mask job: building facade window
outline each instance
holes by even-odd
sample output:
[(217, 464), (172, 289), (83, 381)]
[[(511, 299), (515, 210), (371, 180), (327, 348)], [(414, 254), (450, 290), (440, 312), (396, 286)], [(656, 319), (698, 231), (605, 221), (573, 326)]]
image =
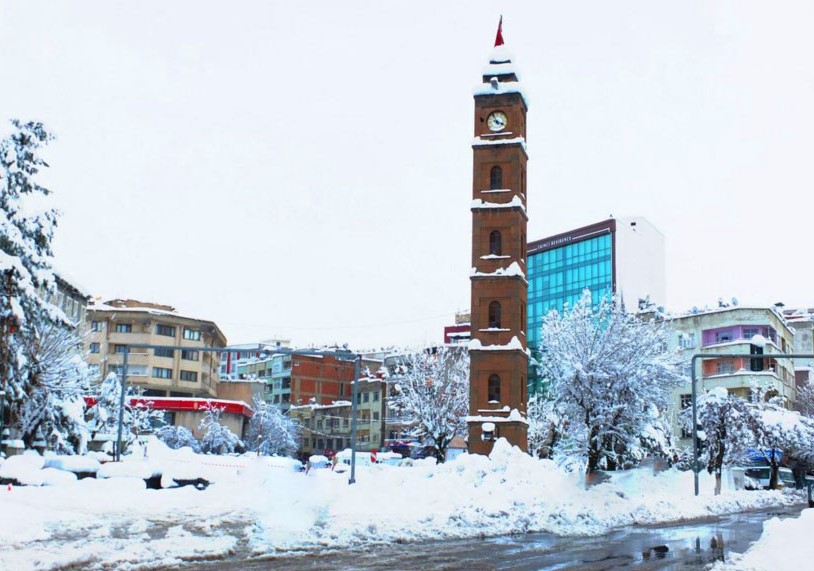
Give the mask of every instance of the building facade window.
[(497, 230), (493, 230), (490, 234), (489, 243), (489, 251), (490, 255), (502, 255), (502, 237), (501, 232)]
[(116, 333), (132, 333), (132, 324), (130, 323), (117, 323), (115, 329)]
[(732, 361), (728, 360), (726, 361), (720, 361), (716, 363), (716, 374), (726, 374), (733, 373), (734, 369)]
[(491, 403), (499, 403), (501, 390), (500, 389), (501, 382), (500, 377), (496, 374), (491, 374), (488, 379), (488, 401)]
[(490, 190), (498, 190), (503, 188), (503, 184), (502, 169), (500, 166), (493, 166), (490, 171)]
[(193, 340), (198, 341), (201, 337), (201, 332), (198, 330), (188, 328), (184, 328), (183, 333), (183, 338), (186, 340)]
[(181, 350), (181, 359), (186, 360), (195, 361), (199, 361), (199, 352), (191, 350)]
[(680, 348), (685, 349), (689, 349), (694, 348), (696, 343), (695, 339), (695, 335), (694, 331), (689, 333), (679, 333), (679, 342)]
[(128, 353), (128, 345), (117, 344), (115, 345), (114, 346), (114, 352), (117, 354), (121, 354)]
[(163, 357), (174, 358), (174, 350), (165, 348), (154, 348), (154, 356), (159, 357)]
[(191, 371), (181, 370), (179, 376), (180, 380), (190, 382), (197, 382), (198, 378), (197, 372)]
[(497, 301), (493, 301), (489, 304), (488, 313), (488, 328), (501, 328), (501, 304)]
[(375, 421), (379, 421), (380, 419), (380, 413), (376, 411), (374, 411), (373, 414), (373, 420)]
[(101, 332), (103, 329), (103, 323), (100, 321), (92, 321), (90, 330), (93, 332)]
[(163, 324), (156, 324), (156, 333), (157, 335), (173, 337), (175, 336), (175, 327)]
[(715, 343), (723, 343), (732, 341), (732, 336), (731, 331), (720, 331), (715, 333)]
[(156, 367), (152, 367), (152, 375), (154, 378), (167, 379), (172, 379), (172, 369), (168, 368)]
[(378, 402), (380, 398), (380, 392), (378, 391), (374, 391), (373, 394), (373, 402)]
[(89, 344), (89, 352), (93, 354), (98, 354), (100, 351), (100, 343), (96, 342), (94, 342)]

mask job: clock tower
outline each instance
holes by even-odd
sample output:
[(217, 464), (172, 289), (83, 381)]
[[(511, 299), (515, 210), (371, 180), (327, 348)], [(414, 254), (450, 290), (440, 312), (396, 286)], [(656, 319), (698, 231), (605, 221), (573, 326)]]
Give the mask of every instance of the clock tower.
[(526, 418), (528, 357), (526, 332), (527, 324), (526, 235), (527, 219), (526, 168), (528, 156), (526, 150), (526, 114), (528, 107), (516, 69), (503, 43), (501, 19), (492, 55), (483, 72), (482, 83), (474, 89), (474, 109), (472, 238), (470, 376), (470, 405), (467, 419), (470, 453), (488, 454), (497, 438), (503, 437), (523, 450), (527, 450), (527, 422)]

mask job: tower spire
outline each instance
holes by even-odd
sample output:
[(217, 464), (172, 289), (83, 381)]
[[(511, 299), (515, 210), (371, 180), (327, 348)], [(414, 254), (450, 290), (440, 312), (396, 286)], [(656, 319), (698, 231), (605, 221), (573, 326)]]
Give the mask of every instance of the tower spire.
[(498, 27), (494, 46), (496, 47), (504, 45), (504, 41), (502, 33), (502, 16), (501, 14)]

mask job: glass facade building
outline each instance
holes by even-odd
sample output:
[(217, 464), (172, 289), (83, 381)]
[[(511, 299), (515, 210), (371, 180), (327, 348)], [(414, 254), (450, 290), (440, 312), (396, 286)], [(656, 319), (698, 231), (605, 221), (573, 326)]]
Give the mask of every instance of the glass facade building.
[(614, 221), (528, 244), (527, 272), (528, 286), (527, 339), (532, 358), (528, 378), (529, 394), (539, 393), (545, 387), (534, 363), (541, 358), (540, 340), (543, 319), (552, 309), (561, 312), (568, 305), (573, 305), (581, 296), (585, 288), (591, 289), (593, 304), (613, 293), (615, 281), (614, 252)]

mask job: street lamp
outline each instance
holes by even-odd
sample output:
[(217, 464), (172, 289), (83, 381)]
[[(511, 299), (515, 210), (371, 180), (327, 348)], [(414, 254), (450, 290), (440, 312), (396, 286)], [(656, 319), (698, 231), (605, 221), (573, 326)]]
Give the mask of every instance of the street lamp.
[[(780, 353), (763, 353), (759, 354), (727, 353), (712, 354), (708, 353), (697, 353), (692, 356), (691, 361), (691, 389), (693, 433), (693, 462), (692, 467), (694, 479), (694, 492), (695, 496), (699, 496), (699, 480), (698, 476), (699, 470), (698, 431), (697, 416), (696, 362), (708, 359), (731, 358), (767, 359), (786, 358), (810, 359), (814, 358), (814, 354)], [(758, 345), (765, 345), (766, 341), (762, 336), (756, 336), (751, 340)]]

